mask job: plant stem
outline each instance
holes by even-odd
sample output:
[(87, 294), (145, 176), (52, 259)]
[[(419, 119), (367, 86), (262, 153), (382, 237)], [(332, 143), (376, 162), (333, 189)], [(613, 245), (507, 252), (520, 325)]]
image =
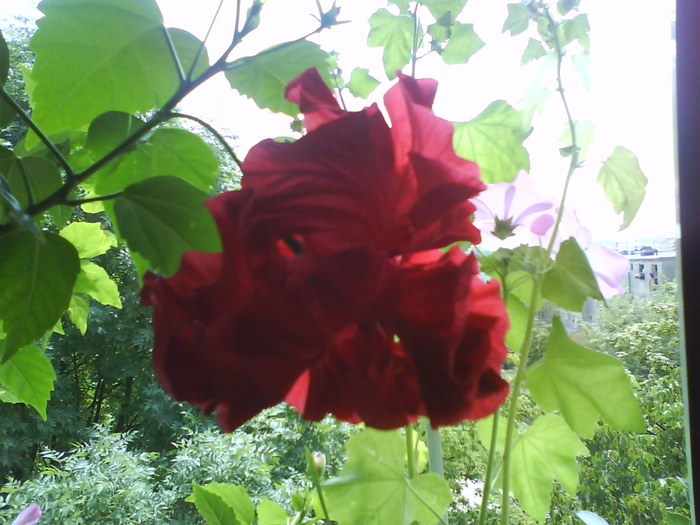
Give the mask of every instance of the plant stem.
[(171, 112), (169, 115), (170, 118), (181, 118), (191, 120), (197, 123), (203, 127), (213, 135), (240, 169), (242, 169), (242, 163), (234, 151), (228, 143), (225, 137), (218, 132), (214, 127), (202, 119), (193, 115), (183, 113)]
[(481, 525), (485, 525), (489, 496), (490, 498), (491, 487), (494, 470), (496, 447), (499, 423), (499, 412), (495, 412), (493, 420), (491, 438), (489, 446), (489, 450), (486, 473), (484, 483), (483, 492), (478, 524)]
[(412, 14), (414, 30), (413, 35), (412, 49), (411, 56), (411, 76), (415, 78), (417, 57), (418, 45), (418, 30), (419, 24), (417, 14), (419, 3), (417, 2), (415, 6)]
[(65, 172), (69, 183), (75, 176), (74, 171), (61, 153), (46, 135), (42, 131), (18, 103), (7, 93), (4, 87), (0, 89), (0, 97), (8, 103), (19, 116), (27, 125), (39, 138), (56, 159), (59, 164)]

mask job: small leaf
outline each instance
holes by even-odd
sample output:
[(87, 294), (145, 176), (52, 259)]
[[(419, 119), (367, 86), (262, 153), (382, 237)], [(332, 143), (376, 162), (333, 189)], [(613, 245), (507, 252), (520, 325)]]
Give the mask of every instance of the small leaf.
[(584, 511), (582, 510), (575, 513), (578, 518), (587, 525), (609, 525), (609, 523), (605, 520), (596, 514), (592, 512), (588, 511)]
[(595, 276), (585, 254), (573, 237), (561, 243), (555, 259), (555, 263), (545, 274), (543, 284), (543, 297), (568, 310), (580, 312), (587, 297), (591, 297), (598, 300), (604, 301)]
[(80, 333), (84, 335), (87, 330), (87, 322), (89, 314), (89, 301), (81, 295), (74, 294), (71, 298), (67, 313), (71, 321), (78, 329)]
[(287, 525), (288, 521), (288, 517), (284, 509), (270, 499), (261, 499), (257, 507), (258, 525)]
[(445, 480), (433, 473), (423, 473), (409, 480), (405, 474), (405, 459), (406, 455), (405, 440), (399, 433), (366, 429), (361, 433), (351, 437), (346, 444), (348, 459), (339, 476), (323, 483), (323, 489), (331, 516), (340, 525), (410, 525), (415, 522), (430, 523), (445, 512), (452, 499), (449, 488)]
[(450, 19), (453, 23), (464, 8), (468, 0), (422, 0), (421, 3), (427, 7), (434, 18), (438, 20), (448, 15)]
[(528, 7), (524, 4), (519, 3), (517, 4), (507, 4), (508, 16), (502, 28), (502, 32), (511, 31), (511, 37), (523, 32), (528, 28), (530, 19)]
[(557, 0), (557, 9), (560, 15), (564, 16), (573, 9), (578, 7), (580, 0)]
[(79, 269), (78, 253), (70, 243), (56, 234), (45, 232), (40, 237), (25, 231), (19, 231), (0, 237), (0, 319), (4, 319), (4, 327), (7, 337), (4, 360), (9, 359), (17, 349), (41, 337), (46, 331), (51, 330), (61, 315), (68, 307), (74, 285)]
[(117, 242), (115, 236), (109, 231), (102, 228), (100, 223), (74, 222), (62, 229), (59, 233), (60, 236), (71, 242), (78, 252), (78, 256), (82, 259), (92, 258), (105, 253), (111, 248), (117, 246)]
[(441, 55), (443, 60), (446, 64), (460, 64), (467, 63), (471, 56), (481, 49), (485, 44), (478, 35), (474, 32), (472, 24), (455, 23), (451, 28), (451, 35), (447, 44), (443, 50)]
[(396, 71), (401, 69), (410, 62), (414, 35), (414, 25), (412, 17), (405, 15), (394, 15), (385, 9), (379, 9), (370, 17), (369, 22), (371, 28), (368, 37), (367, 43), (369, 47), (383, 47), (383, 63), (385, 72), (388, 78), (392, 79), (396, 77)]
[(369, 69), (355, 68), (351, 74), (350, 80), (348, 83), (348, 88), (353, 96), (365, 99), (379, 86), (380, 82), (373, 77), (369, 75)]
[(130, 248), (144, 256), (156, 268), (171, 276), (179, 266), (181, 255), (188, 250), (215, 252), (220, 250), (220, 239), (212, 217), (203, 204), (208, 195), (189, 183), (176, 177), (163, 176), (151, 178), (127, 187), (121, 196), (115, 200), (114, 209), (121, 234), (126, 240)]
[(46, 406), (53, 388), (56, 377), (52, 364), (40, 348), (34, 345), (29, 345), (18, 350), (11, 358), (0, 365), (0, 389), (5, 391), (0, 397), (3, 401), (13, 403), (23, 403), (33, 407), (41, 416), (46, 422)]
[(528, 44), (524, 52), (521, 60), (521, 64), (524, 65), (534, 60), (536, 60), (546, 55), (547, 51), (539, 40), (533, 38), (529, 38)]
[(608, 199), (613, 205), (615, 212), (623, 215), (623, 222), (619, 230), (627, 228), (631, 223), (640, 207), (645, 195), (645, 189), (648, 181), (641, 169), (637, 158), (630, 150), (617, 146), (603, 165), (598, 175), (597, 181), (603, 188)]
[(115, 111), (111, 111), (102, 114), (93, 120), (89, 127), (85, 144), (85, 148), (90, 154), (93, 161), (96, 161), (102, 157), (113, 149), (142, 126), (145, 123), (140, 119), (127, 113)]
[(255, 56), (242, 58), (231, 63), (225, 72), (230, 85), (240, 93), (252, 99), (261, 108), (265, 108), (295, 117), (299, 112), (298, 105), (285, 99), (285, 88), (289, 82), (309, 68), (316, 68), (329, 86), (333, 64), (329, 55), (316, 44), (305, 40), (296, 42), (281, 44), (264, 51)]
[(576, 457), (588, 455), (588, 450), (576, 435), (558, 415), (545, 415), (539, 417), (524, 433), (520, 434), (511, 449), (510, 486), (513, 493), (527, 513), (539, 522), (544, 522), (546, 514), (550, 510), (553, 480), (558, 480), (563, 489), (571, 495), (575, 495), (578, 484), (578, 468)]
[(132, 184), (154, 177), (164, 175), (176, 176), (189, 182), (199, 188), (208, 192), (214, 184), (220, 168), (217, 159), (210, 147), (197, 135), (186, 130), (171, 128), (163, 128), (154, 132), (146, 143), (141, 143), (137, 149), (121, 157), (117, 161), (98, 173), (95, 190), (100, 195), (117, 192)]
[(121, 308), (122, 305), (117, 284), (112, 280), (103, 268), (92, 262), (85, 260), (80, 260), (81, 270), (78, 275), (74, 289), (74, 293), (83, 293), (88, 295), (102, 304)]
[[(575, 40), (581, 40), (586, 36), (590, 29), (588, 19), (586, 14), (580, 14), (572, 19), (563, 21), (558, 28), (559, 40), (560, 40), (559, 44), (563, 47)], [(587, 51), (585, 44), (583, 49)]]
[[(235, 515), (235, 523), (242, 525), (251, 525), (255, 518), (255, 509), (252, 501), (243, 487), (231, 484), (219, 483), (213, 482), (203, 486), (195, 485), (195, 499), (198, 499), (205, 493), (218, 496), (223, 502), (227, 506), (233, 510)], [(222, 522), (226, 525), (230, 522)]]
[(645, 427), (642, 414), (633, 392), (631, 383), (622, 363), (614, 357), (587, 349), (570, 339), (559, 317), (554, 317), (552, 327), (543, 358), (532, 366), (528, 374), (527, 384), (533, 398), (545, 411), (559, 410), (569, 426), (581, 436), (591, 439), (596, 431), (598, 418), (620, 430), (643, 432)]
[(512, 181), (520, 170), (529, 171), (530, 163), (528, 152), (523, 146), (523, 142), (529, 134), (528, 130), (523, 129), (521, 115), (505, 101), (494, 101), (482, 113), (470, 121), (454, 124), (453, 145), (456, 153), (463, 158), (476, 162), (480, 166), (482, 180), (486, 183), (505, 182)]
[[(664, 525), (690, 525), (690, 520), (688, 517), (678, 513), (667, 513), (665, 519)], [(580, 511), (583, 512), (585, 511)]]
[(205, 486), (201, 486), (193, 482), (193, 494), (185, 500), (194, 503), (200, 515), (204, 518), (208, 525), (243, 525), (236, 517), (236, 514), (233, 508), (229, 504), (225, 502), (221, 495)]

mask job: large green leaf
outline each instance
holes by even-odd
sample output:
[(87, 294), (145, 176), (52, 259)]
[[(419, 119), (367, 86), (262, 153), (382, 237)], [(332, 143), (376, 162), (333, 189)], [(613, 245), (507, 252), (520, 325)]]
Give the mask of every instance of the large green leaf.
[(167, 175), (176, 176), (207, 192), (213, 187), (219, 170), (219, 164), (211, 148), (197, 135), (186, 130), (171, 128), (163, 128), (154, 132), (147, 142), (140, 144), (137, 149), (121, 157), (97, 175), (95, 190), (99, 194), (107, 194), (120, 191), (130, 185), (156, 176)]
[(529, 134), (529, 130), (523, 128), (521, 114), (504, 101), (494, 101), (483, 112), (473, 119), (467, 122), (454, 124), (453, 144), (455, 151), (459, 156), (476, 162), (480, 166), (482, 180), (486, 183), (492, 183), (504, 181), (512, 181), (520, 170), (528, 171), (530, 167), (529, 154), (523, 146), (523, 142)]
[(511, 449), (510, 486), (512, 492), (529, 515), (542, 524), (551, 505), (553, 482), (556, 479), (564, 490), (571, 495), (575, 495), (578, 484), (578, 467), (576, 457), (588, 455), (588, 450), (578, 437), (558, 415), (545, 415), (540, 417), (523, 433), (519, 435)]
[(421, 3), (427, 7), (435, 19), (441, 19), (447, 15), (451, 21), (454, 21), (464, 8), (468, 0), (422, 0)]
[(543, 358), (532, 366), (528, 374), (527, 384), (533, 398), (545, 411), (558, 410), (571, 428), (583, 437), (592, 438), (596, 430), (598, 418), (620, 430), (643, 432), (645, 427), (642, 414), (633, 392), (631, 383), (622, 363), (614, 357), (587, 349), (569, 338), (559, 317), (555, 317)]
[(200, 513), (210, 525), (251, 525), (255, 518), (255, 509), (252, 501), (243, 487), (231, 484), (217, 483), (211, 483), (203, 486), (193, 483), (193, 494), (185, 500), (194, 503)]
[[(38, 28), (30, 43), (36, 57), (31, 79), (37, 82), (32, 94), (33, 117), (46, 133), (81, 127), (102, 113), (113, 110), (131, 113), (148, 111), (167, 102), (179, 86), (178, 68), (169, 47), (159, 8), (154, 0), (44, 0), (39, 6), (46, 16), (38, 22)], [(181, 30), (167, 30), (184, 71), (188, 71), (202, 44), (195, 37)], [(202, 53), (197, 68), (197, 72), (207, 65), (206, 53)]]
[(76, 249), (66, 240), (55, 234), (46, 232), (37, 236), (24, 230), (0, 237), (0, 317), (4, 322), (4, 330), (7, 334), (6, 348), (3, 360), (9, 359), (17, 349), (41, 337), (46, 331), (51, 329), (68, 306), (79, 269), (79, 261)]
[(20, 349), (8, 360), (0, 365), (0, 400), (12, 403), (24, 403), (34, 408), (41, 416), (46, 421), (46, 406), (53, 388), (56, 377), (52, 364), (40, 348), (34, 345), (29, 345)]
[(220, 250), (220, 239), (212, 217), (204, 205), (207, 194), (182, 179), (170, 176), (151, 178), (127, 187), (122, 195), (115, 200), (114, 208), (120, 232), (131, 249), (141, 254), (156, 268), (169, 275), (173, 274), (179, 266), (181, 255), (188, 250), (215, 252)]
[(641, 169), (637, 158), (629, 149), (617, 146), (600, 170), (597, 179), (598, 184), (603, 186), (606, 196), (613, 205), (615, 212), (623, 215), (623, 223), (618, 230), (622, 230), (630, 225), (640, 207), (645, 195), (645, 189), (648, 181)]
[(554, 264), (544, 275), (543, 288), (543, 297), (568, 310), (580, 312), (587, 297), (589, 297), (603, 301), (604, 299), (600, 291), (597, 281), (586, 256), (576, 240), (572, 237), (561, 243)]
[(324, 51), (316, 44), (305, 40), (281, 44), (262, 52), (255, 56), (242, 58), (231, 63), (225, 74), (231, 86), (242, 94), (254, 100), (260, 108), (265, 108), (292, 116), (296, 116), (299, 112), (299, 106), (285, 99), (285, 88), (289, 82), (309, 68), (316, 68), (325, 81), (330, 84), (330, 74), (333, 64), (330, 55)]
[(385, 432), (366, 428), (362, 433), (350, 438), (346, 444), (348, 459), (339, 476), (324, 482), (323, 489), (330, 515), (340, 525), (410, 525), (415, 522), (432, 523), (445, 512), (451, 501), (450, 490), (445, 480), (433, 473), (423, 473), (409, 480), (405, 474), (405, 439), (397, 432)]
[(61, 176), (55, 164), (44, 158), (38, 157), (26, 157), (11, 163), (5, 175), (13, 194), (23, 208), (32, 203), (38, 202), (60, 188), (62, 184)]
[(379, 86), (380, 82), (370, 75), (368, 69), (356, 68), (352, 72), (348, 84), (348, 88), (352, 95), (361, 98), (366, 98)]
[(383, 47), (383, 63), (386, 75), (390, 79), (396, 78), (396, 70), (401, 70), (411, 59), (414, 34), (414, 25), (412, 17), (402, 14), (397, 16), (392, 14), (387, 9), (379, 9), (369, 18), (370, 30), (367, 42), (369, 47)]
[[(0, 89), (4, 86), (8, 76), (10, 63), (9, 56), (9, 49), (0, 30)], [(13, 120), (15, 116), (15, 111), (4, 99), (0, 98), (0, 128)]]
[(80, 258), (83, 259), (91, 258), (106, 253), (110, 248), (118, 246), (114, 234), (109, 231), (102, 228), (100, 223), (79, 222), (75, 222), (68, 225), (59, 232), (59, 235), (71, 242), (76, 249)]
[(122, 305), (117, 284), (112, 280), (104, 269), (96, 264), (86, 260), (80, 261), (81, 270), (78, 275), (74, 289), (74, 293), (83, 293), (88, 295), (102, 304), (121, 308)]
[(471, 56), (481, 49), (485, 44), (475, 32), (472, 24), (465, 24), (456, 22), (451, 28), (451, 35), (447, 44), (444, 48), (441, 54), (443, 61), (447, 64), (458, 64), (467, 63)]

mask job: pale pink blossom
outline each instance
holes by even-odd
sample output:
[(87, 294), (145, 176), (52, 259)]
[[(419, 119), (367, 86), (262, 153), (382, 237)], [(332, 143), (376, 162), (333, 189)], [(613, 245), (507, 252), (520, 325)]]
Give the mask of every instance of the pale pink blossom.
[(17, 517), (12, 523), (11, 525), (35, 525), (39, 520), (42, 514), (41, 508), (36, 504), (32, 504), (26, 508), (21, 511)]

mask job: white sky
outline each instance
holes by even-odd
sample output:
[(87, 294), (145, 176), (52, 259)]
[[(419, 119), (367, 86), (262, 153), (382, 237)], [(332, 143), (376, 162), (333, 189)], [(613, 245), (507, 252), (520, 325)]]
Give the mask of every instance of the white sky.
[[(571, 203), (577, 208), (580, 217), (598, 239), (634, 239), (642, 236), (675, 236), (675, 182), (673, 158), (671, 2), (656, 2), (643, 7), (638, 0), (617, 0), (610, 2), (582, 0), (582, 11), (588, 14), (591, 27), (592, 89), (586, 92), (570, 71), (565, 71), (573, 119), (596, 121), (596, 143), (573, 182)], [(464, 66), (443, 66), (437, 57), (418, 62), (417, 77), (430, 76), (440, 80), (435, 113), (454, 122), (473, 118), (495, 99), (505, 99), (515, 106), (539, 70), (539, 63), (522, 69), (518, 63), (528, 35), (513, 38), (500, 32), (505, 17), (507, 0), (469, 0), (462, 21), (475, 24), (476, 31), (487, 44)], [(201, 116), (226, 133), (237, 135), (236, 148), (243, 153), (262, 138), (289, 134), (289, 118), (259, 108), (230, 88), (221, 74), (186, 99), (181, 106), (186, 111)], [(639, 157), (642, 169), (649, 179), (647, 196), (634, 223), (625, 232), (615, 233), (620, 222), (594, 180), (601, 164), (617, 144), (629, 148)], [(383, 75), (380, 50), (366, 48), (367, 18), (385, 2), (338, 0), (342, 19), (352, 21), (314, 37), (324, 49), (339, 51), (341, 68), (348, 74), (355, 67), (368, 67), (383, 84), (378, 88), (375, 100), (391, 85)], [(274, 43), (294, 39), (315, 28), (315, 0), (266, 0), (260, 28), (235, 51), (233, 57), (250, 55)], [(534, 122), (535, 130), (526, 144), (531, 154), (532, 172), (545, 195), (557, 199), (568, 161), (560, 157), (556, 140), (564, 128), (564, 116), (559, 103), (553, 98), (546, 113)], [(185, 28), (202, 39), (220, 0), (198, 0), (196, 9), (190, 0), (158, 0), (168, 26)], [(234, 0), (226, 0), (209, 40), (211, 58), (227, 44), (234, 18)], [(0, 0), (0, 24), (6, 25), (8, 16), (19, 14), (35, 18), (37, 0)], [(359, 109), (367, 103), (356, 100), (354, 109)], [(320, 0), (324, 7), (330, 5), (330, 0)], [(251, 1), (243, 0), (246, 9)]]

